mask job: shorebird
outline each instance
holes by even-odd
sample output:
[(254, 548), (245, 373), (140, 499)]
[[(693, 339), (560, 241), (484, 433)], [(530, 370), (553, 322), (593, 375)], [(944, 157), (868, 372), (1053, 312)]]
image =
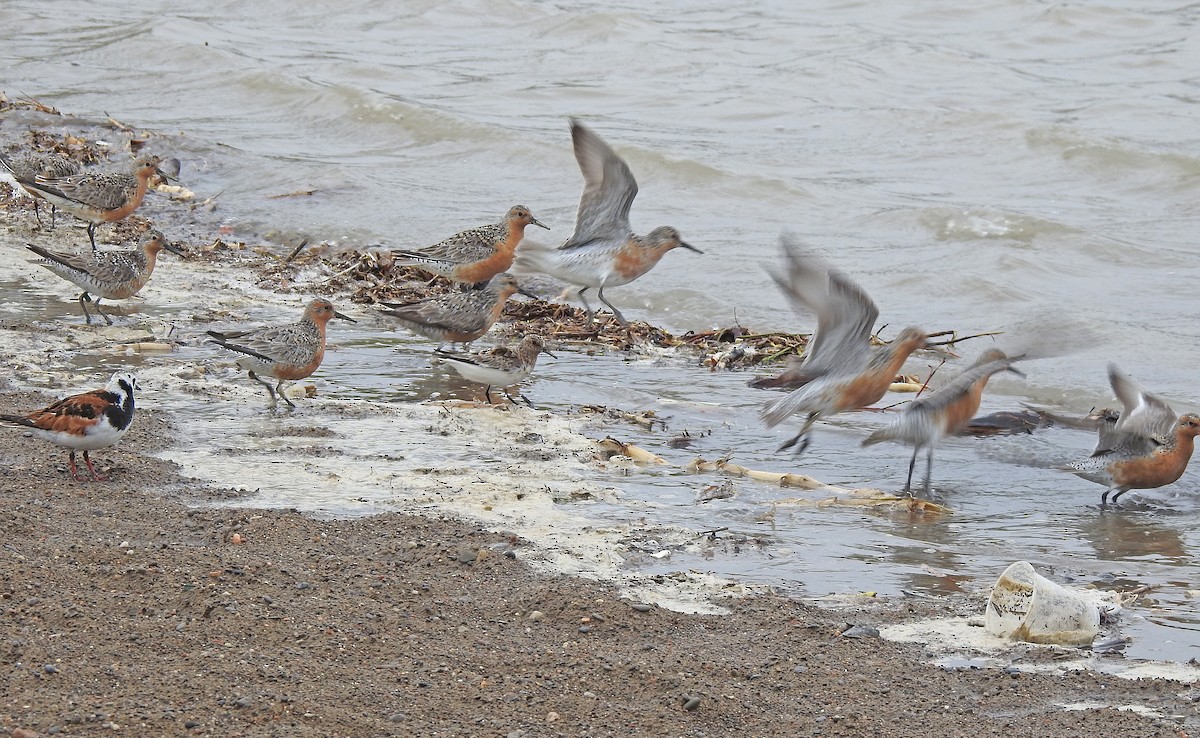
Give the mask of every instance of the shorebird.
[(761, 413), (765, 423), (772, 428), (794, 414), (805, 413), (806, 418), (798, 434), (780, 447), (779, 452), (796, 446), (796, 454), (803, 453), (809, 443), (808, 432), (817, 419), (838, 413), (866, 407), (881, 399), (910, 353), (927, 345), (926, 331), (915, 327), (906, 328), (886, 347), (873, 352), (870, 343), (871, 331), (878, 315), (878, 308), (856, 283), (838, 272), (831, 270), (813, 256), (801, 254), (787, 236), (781, 238), (781, 245), (787, 265), (787, 278), (773, 274), (772, 278), (796, 308), (803, 308), (817, 314), (817, 327), (802, 359), (787, 370), (788, 383), (776, 385), (798, 387), (786, 396), (767, 405)]
[(483, 283), (495, 276), (508, 270), (513, 264), (515, 250), (524, 237), (525, 229), (530, 224), (549, 229), (546, 225), (536, 219), (526, 206), (516, 205), (509, 209), (502, 221), (460, 232), (436, 244), (420, 250), (395, 252), (396, 265), (413, 265), (456, 282), (470, 285)]
[[(145, 234), (136, 250), (77, 253), (54, 252), (32, 244), (26, 244), (29, 250), (42, 258), (37, 263), (84, 290), (78, 300), (89, 326), (92, 319), (86, 304), (92, 303), (96, 311), (110, 326), (113, 320), (100, 309), (99, 302), (102, 298), (113, 300), (129, 298), (136, 294), (148, 281), (155, 267), (158, 254), (165, 249), (182, 257), (179, 248), (167, 242), (162, 233), (151, 229)], [(94, 300), (90, 293), (96, 294)]]
[[(334, 317), (353, 322), (358, 322), (348, 316), (336, 311), (328, 300), (317, 298), (308, 304), (300, 321), (282, 326), (271, 326), (236, 332), (207, 331), (213, 342), (238, 354), (237, 364), (248, 371), (249, 377), (267, 388), (272, 409), (277, 405), (277, 393), (289, 407), (296, 407), (283, 392), (283, 382), (302, 379), (311, 375), (321, 364), (325, 350), (327, 321)], [(268, 375), (279, 380), (275, 387), (257, 375)]]
[[(83, 173), (57, 178), (38, 175), (31, 180), (18, 178), (18, 182), (27, 190), (34, 190), (50, 203), (89, 223), (87, 229), (92, 248), (96, 250), (94, 237), (96, 224), (117, 222), (132, 214), (142, 203), (151, 177), (156, 174), (170, 180), (170, 176), (158, 169), (159, 160), (153, 156), (136, 160), (132, 173), (117, 172)], [(0, 161), (13, 173), (12, 167), (0, 156)]]
[(500, 316), (508, 299), (516, 292), (537, 298), (519, 286), (515, 277), (503, 272), (489, 281), (483, 288), (462, 292), (439, 295), (408, 303), (382, 303), (387, 309), (382, 314), (398, 319), (403, 326), (414, 332), (444, 343), (470, 343), (485, 334)]
[(933, 455), (936, 445), (945, 437), (958, 434), (966, 427), (979, 407), (982, 394), (991, 376), (1003, 370), (1025, 376), (1011, 364), (1023, 357), (1008, 357), (999, 349), (989, 349), (981, 354), (969, 368), (944, 387), (925, 397), (914, 400), (886, 426), (870, 434), (861, 444), (865, 446), (893, 439), (915, 447), (910, 462), (904, 492), (911, 495), (911, 482), (917, 456), (923, 448), (927, 449), (927, 466), (924, 490), (926, 495), (930, 494)]
[[(80, 162), (60, 154), (49, 152), (29, 152), (15, 157), (0, 156), (0, 164), (10, 174), (13, 181), (27, 194), (33, 199), (38, 228), (42, 227), (40, 216), (39, 202), (46, 198), (34, 187), (24, 183), (34, 182), (37, 177), (60, 178), (78, 174), (81, 170)], [(52, 203), (52, 228), (55, 224), (56, 208)]]
[(1101, 507), (1107, 506), (1109, 494), (1114, 492), (1113, 502), (1130, 489), (1152, 489), (1174, 482), (1182, 476), (1193, 452), (1195, 435), (1200, 434), (1200, 416), (1191, 413), (1180, 416), (1162, 399), (1141, 389), (1135, 381), (1111, 363), (1108, 368), (1110, 383), (1123, 408), (1118, 417), (1111, 411), (1102, 415), (1098, 433), (1098, 443), (1090, 457), (1071, 463), (1067, 469), (1084, 478), (1107, 486), (1101, 500)]
[[(506, 388), (522, 381), (528, 377), (534, 368), (540, 353), (555, 356), (546, 349), (542, 337), (528, 334), (515, 349), (503, 345), (481, 352), (465, 354), (452, 353), (439, 350), (434, 351), (435, 361), (447, 364), (466, 380), (486, 385), (485, 396), (491, 404), (490, 390), (494, 386)], [(515, 402), (505, 389), (509, 400)], [(526, 399), (527, 404), (533, 405)]]
[(586, 309), (590, 323), (594, 322), (594, 312), (583, 294), (594, 287), (601, 302), (609, 308), (622, 327), (629, 325), (624, 317), (604, 296), (604, 288), (629, 283), (651, 270), (668, 251), (677, 247), (703, 253), (683, 240), (675, 228), (662, 225), (643, 237), (632, 233), (628, 213), (639, 188), (626, 162), (596, 134), (573, 118), (570, 123), (575, 155), (585, 181), (573, 234), (557, 249), (522, 249), (522, 261), (530, 267), (582, 288), (578, 294)]
[(24, 415), (0, 414), (0, 420), (31, 431), (34, 435), (69, 449), (69, 467), (72, 477), (78, 481), (87, 481), (79, 473), (75, 461), (76, 451), (82, 451), (85, 465), (93, 481), (107, 481), (94, 470), (88, 452), (114, 446), (127, 432), (134, 417), (136, 380), (132, 374), (119, 372), (113, 375), (105, 388), (74, 395), (58, 401), (43, 409)]

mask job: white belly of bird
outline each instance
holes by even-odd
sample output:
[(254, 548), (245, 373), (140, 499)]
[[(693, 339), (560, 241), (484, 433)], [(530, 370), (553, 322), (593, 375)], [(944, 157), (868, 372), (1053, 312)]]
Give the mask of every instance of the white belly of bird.
[(443, 361), (449, 365), (461, 376), (469, 381), (492, 386), (506, 387), (524, 380), (530, 373), (531, 369), (525, 368), (511, 369), (507, 370), (489, 366), (465, 362), (443, 357)]
[(253, 371), (257, 374), (269, 376), (274, 366), (274, 362), (269, 362), (254, 356), (242, 355), (236, 361), (237, 365), (244, 370)]
[(117, 429), (105, 421), (88, 428), (87, 432), (83, 436), (61, 431), (53, 431), (37, 429), (31, 429), (35, 435), (62, 447), (73, 449), (77, 451), (87, 451), (103, 449), (116, 444), (123, 436), (128, 429)]

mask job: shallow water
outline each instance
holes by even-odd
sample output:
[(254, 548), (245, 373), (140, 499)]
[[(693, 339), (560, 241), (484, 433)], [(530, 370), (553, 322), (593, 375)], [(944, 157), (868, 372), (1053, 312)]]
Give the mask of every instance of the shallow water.
[[(569, 235), (580, 187), (565, 118), (578, 115), (626, 156), (642, 187), (632, 213), (636, 230), (671, 223), (706, 254), (672, 253), (649, 276), (607, 294), (627, 314), (679, 331), (740, 323), (758, 330), (808, 330), (812, 318), (794, 315), (764, 277), (785, 228), (862, 283), (878, 303), (887, 334), (909, 324), (967, 332), (1002, 330), (1001, 348), (1041, 347), (1062, 354), (1027, 365), (1028, 381), (995, 381), (983, 409), (1006, 409), (1025, 399), (1079, 414), (1111, 400), (1103, 366), (1111, 359), (1182, 412), (1197, 408), (1198, 299), (1185, 283), (1195, 269), (1200, 162), (1195, 120), (1198, 7), (1176, 3), (1088, 7), (1008, 0), (952, 8), (940, 3), (764, 3), (743, 7), (673, 3), (609, 5), (478, 0), (465, 5), (348, 3), (216, 2), (180, 13), (163, 2), (12, 2), (0, 6), (9, 97), (24, 93), (73, 113), (171, 132), (186, 184), (202, 197), (221, 193), (212, 220), (236, 237), (286, 247), (303, 237), (347, 244), (419, 245), (491, 220), (519, 201), (554, 229), (542, 241)], [(655, 572), (689, 568), (743, 577), (805, 594), (869, 590), (935, 593), (982, 587), (1012, 560), (1027, 557), (1065, 579), (1110, 588), (1156, 585), (1133, 610), (1131, 654), (1185, 660), (1198, 655), (1200, 625), (1188, 594), (1200, 586), (1195, 551), (1196, 473), (1164, 490), (1126, 495), (1122, 511), (1098, 511), (1099, 487), (1049, 468), (1090, 451), (1091, 437), (1057, 429), (1019, 438), (954, 440), (937, 451), (935, 495), (955, 513), (931, 520), (829, 507), (771, 505), (789, 492), (734, 479), (735, 498), (698, 504), (696, 493), (721, 479), (680, 471), (691, 458), (724, 456), (748, 467), (807, 473), (831, 483), (899, 489), (909, 454), (899, 446), (857, 447), (877, 414), (843, 416), (821, 425), (802, 461), (773, 451), (792, 428), (763, 429), (756, 412), (768, 395), (745, 388), (746, 374), (711, 373), (682, 358), (587, 356), (562, 351), (521, 388), (542, 410), (561, 416), (584, 403), (655, 411), (669, 418), (666, 431), (619, 424), (587, 429), (647, 446), (672, 462), (659, 469), (572, 466), (581, 486), (613, 493), (558, 506), (598, 524), (728, 529), (713, 546), (663, 535), (666, 559), (630, 555), (630, 565)], [(426, 343), (380, 323), (334, 328), (338, 346), (317, 376), (321, 398), (397, 405), (476, 392), (428, 365)], [(420, 464), (477, 462), (477, 447), (400, 450), (403, 440), (359, 419), (338, 421), (341, 466), (355, 469), (377, 454), (417, 454)], [(352, 474), (331, 492), (307, 483), (270, 501), (348, 515), (388, 503), (389, 482)], [(22, 271), (6, 279), (0, 315), (76, 321), (69, 289)], [(213, 441), (231, 433), (252, 446), (277, 419), (163, 391), (206, 419)], [(200, 307), (185, 286), (158, 274), (139, 309), (162, 323)], [(298, 304), (252, 292), (223, 296), (222, 308), (251, 320), (281, 320)], [(77, 369), (133, 361), (156, 367), (211, 360), (199, 347), (145, 360), (91, 351), (61, 361)], [(670, 450), (665, 441), (686, 429), (694, 438), (687, 450)], [(298, 413), (309, 420), (340, 417), (323, 404)], [(0, 136), (19, 139), (22, 121), (0, 123)], [(977, 340), (960, 348), (968, 361), (985, 346)], [(926, 371), (937, 360), (920, 356), (909, 368)], [(509, 463), (499, 456), (484, 465), (503, 473)], [(311, 197), (270, 197), (312, 188)]]

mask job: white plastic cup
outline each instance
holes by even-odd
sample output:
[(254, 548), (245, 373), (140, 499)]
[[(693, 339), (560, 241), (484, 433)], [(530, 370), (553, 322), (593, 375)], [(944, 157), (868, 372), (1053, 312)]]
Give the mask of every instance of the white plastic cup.
[(1090, 598), (1078, 591), (1066, 588), (1038, 574), (1028, 562), (1020, 561), (1010, 565), (999, 577), (992, 590), (985, 616), (985, 628), (994, 635), (1039, 644), (1089, 645), (1099, 631), (1100, 609), (1094, 598)]

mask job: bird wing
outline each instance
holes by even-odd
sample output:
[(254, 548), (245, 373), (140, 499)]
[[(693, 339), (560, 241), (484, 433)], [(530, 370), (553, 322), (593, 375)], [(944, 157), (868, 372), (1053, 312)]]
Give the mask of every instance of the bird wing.
[(486, 328), (492, 307), (496, 299), (496, 294), (492, 289), (486, 289), (464, 292), (453, 292), (409, 303), (383, 303), (388, 309), (383, 313), (408, 321), (453, 332), (469, 333)]
[(977, 406), (962, 409), (963, 418), (955, 419), (951, 407), (969, 394), (977, 383), (1001, 371), (1008, 370), (1019, 357), (1010, 358), (1006, 358), (973, 365), (947, 384), (930, 394), (912, 401), (887, 426), (872, 433), (862, 444), (868, 445), (885, 440), (899, 440), (914, 444), (930, 442), (930, 438), (942, 434), (955, 434), (973, 416)]
[(507, 237), (507, 223), (501, 223), (482, 226), (460, 232), (424, 249), (396, 251), (395, 255), (399, 261), (411, 260), (418, 261), (430, 260), (452, 262), (468, 262), (486, 258), (496, 252), (496, 243)]
[(1110, 436), (1110, 445), (1131, 449), (1145, 447), (1147, 452), (1157, 446), (1165, 445), (1174, 438), (1177, 415), (1169, 405), (1159, 397), (1146, 392), (1130, 377), (1119, 370), (1114, 363), (1108, 366), (1110, 383), (1117, 397), (1122, 403), (1123, 409)]
[[(311, 361), (313, 343), (308, 326), (300, 324), (267, 327), (240, 332), (220, 333), (213, 331), (208, 332), (222, 347), (269, 362), (297, 365), (302, 365)], [(232, 338), (237, 342), (229, 342)]]
[(3, 415), (0, 419), (27, 427), (50, 431), (80, 433), (109, 408), (117, 404), (120, 399), (116, 394), (104, 389), (100, 389), (71, 396), (60, 400), (47, 407), (24, 416)]
[(785, 275), (771, 274), (773, 279), (796, 310), (816, 313), (817, 327), (806, 348), (804, 359), (798, 373), (809, 380), (839, 368), (859, 369), (868, 362), (871, 331), (878, 317), (878, 308), (858, 284), (841, 273), (829, 270), (817, 257), (801, 252), (792, 239), (783, 235), (781, 244), (787, 267)]
[(108, 210), (118, 209), (126, 204), (130, 195), (137, 187), (137, 178), (127, 173), (104, 172), (106, 173), (86, 173), (60, 178), (49, 178), (38, 176), (35, 183), (36, 188), (79, 203)]
[(90, 252), (76, 253), (54, 252), (33, 244), (26, 244), (30, 251), (48, 261), (66, 268), (90, 275), (101, 282), (119, 282), (135, 278), (145, 265), (145, 256), (141, 250), (120, 252)]
[(585, 181), (585, 185), (580, 200), (574, 232), (559, 249), (565, 249), (581, 246), (598, 239), (624, 239), (630, 235), (629, 210), (638, 191), (636, 180), (624, 160), (596, 134), (572, 118), (571, 130), (576, 158)]

